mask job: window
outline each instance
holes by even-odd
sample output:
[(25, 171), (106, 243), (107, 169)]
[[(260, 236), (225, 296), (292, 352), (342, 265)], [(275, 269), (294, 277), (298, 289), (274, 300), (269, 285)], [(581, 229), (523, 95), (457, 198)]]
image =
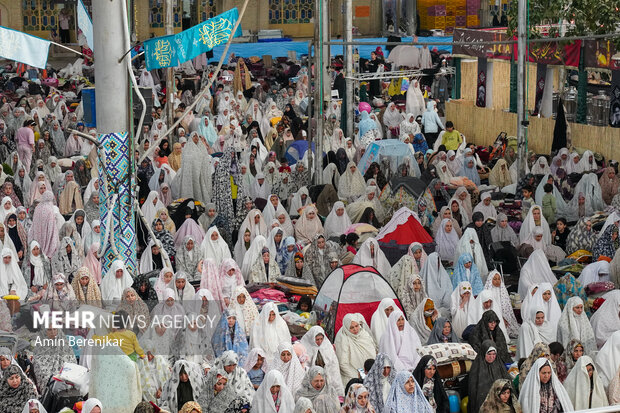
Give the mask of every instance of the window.
[[(164, 0), (149, 0), (150, 16), (150, 24), (151, 28), (165, 28)], [(174, 27), (181, 27), (182, 23), (182, 2), (178, 0), (173, 1), (174, 14), (173, 18), (174, 22)]]
[(55, 1), (51, 0), (23, 0), (22, 6), (23, 18), (23, 26), (25, 31), (49, 31), (53, 29), (58, 29), (57, 18), (58, 10), (54, 8)]
[(269, 24), (291, 24), (310, 23), (313, 16), (315, 4), (313, 0), (269, 0)]
[(202, 22), (211, 18), (218, 14), (216, 10), (215, 0), (199, 0), (198, 5), (198, 10), (199, 22)]

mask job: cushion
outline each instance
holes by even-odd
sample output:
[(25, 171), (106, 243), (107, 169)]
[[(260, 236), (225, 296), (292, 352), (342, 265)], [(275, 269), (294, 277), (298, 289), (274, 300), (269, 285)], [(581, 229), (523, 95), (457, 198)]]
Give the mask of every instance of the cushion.
[(605, 281), (597, 282), (588, 284), (585, 289), (587, 295), (592, 295), (604, 293), (615, 289), (615, 285), (613, 282)]
[(421, 356), (430, 355), (434, 357), (439, 365), (459, 360), (474, 360), (476, 356), (476, 353), (469, 343), (437, 343), (420, 347), (417, 351)]

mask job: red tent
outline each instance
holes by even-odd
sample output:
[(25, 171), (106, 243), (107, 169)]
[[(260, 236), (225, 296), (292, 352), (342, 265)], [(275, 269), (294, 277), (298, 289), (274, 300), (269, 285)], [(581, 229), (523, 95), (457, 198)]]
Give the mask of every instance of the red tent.
[(391, 265), (394, 265), (406, 253), (408, 248), (411, 243), (416, 242), (423, 244), (429, 244), (433, 243), (433, 239), (426, 231), (419, 222), (417, 214), (404, 206), (394, 214), (392, 218), (381, 230), (376, 238)]
[(409, 245), (414, 242), (418, 242), (423, 244), (433, 242), (433, 239), (425, 230), (420, 223), (416, 214), (404, 206), (396, 212), (388, 223), (384, 226), (376, 237), (378, 241), (386, 244), (392, 241), (400, 245)]
[(348, 264), (337, 268), (328, 275), (320, 289), (315, 301), (315, 306), (327, 312), (335, 302), (337, 306), (336, 311), (334, 335), (339, 331), (344, 316), (349, 313), (361, 313), (369, 326), (373, 314), (383, 298), (393, 298), (397, 305), (403, 310), (396, 294), (390, 285), (374, 267), (364, 267), (353, 264)]

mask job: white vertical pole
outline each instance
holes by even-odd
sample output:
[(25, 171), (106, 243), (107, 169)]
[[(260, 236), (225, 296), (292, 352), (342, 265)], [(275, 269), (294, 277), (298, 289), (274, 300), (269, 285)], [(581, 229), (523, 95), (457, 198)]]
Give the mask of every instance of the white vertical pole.
[[(346, 118), (347, 136), (353, 136), (353, 129), (354, 121), (353, 123), (354, 103), (354, 91), (355, 85), (353, 79), (349, 78), (353, 75), (353, 46), (349, 44), (346, 47), (346, 107), (347, 111), (345, 114)], [(346, 0), (346, 7), (345, 12), (346, 16), (345, 41), (351, 43), (353, 40), (353, 36), (352, 32), (353, 28), (352, 15), (353, 13), (352, 0)]]
[(107, 0), (105, 1), (93, 1), (92, 8), (93, 14), (94, 48), (97, 52), (95, 68), (96, 87), (96, 106), (97, 130), (99, 134), (129, 131), (130, 127), (129, 120), (129, 82), (127, 64), (124, 60), (119, 63), (119, 58), (127, 51), (125, 37), (126, 29), (123, 25), (122, 10), (123, 0)]
[[(166, 69), (166, 110), (167, 126), (170, 127), (174, 122), (174, 67), (170, 67)], [(165, 34), (168, 35), (174, 34), (174, 13), (173, 0), (165, 0), (164, 6), (165, 20), (164, 18), (165, 26)]]
[(526, 64), (525, 60), (526, 54), (526, 30), (529, 30), (526, 26), (526, 18), (527, 0), (518, 0), (518, 58), (517, 93), (517, 134), (518, 150), (517, 165), (518, 175), (521, 176), (526, 166), (525, 139), (526, 129), (523, 123), (525, 120), (525, 89), (527, 86), (525, 83), (525, 76)]

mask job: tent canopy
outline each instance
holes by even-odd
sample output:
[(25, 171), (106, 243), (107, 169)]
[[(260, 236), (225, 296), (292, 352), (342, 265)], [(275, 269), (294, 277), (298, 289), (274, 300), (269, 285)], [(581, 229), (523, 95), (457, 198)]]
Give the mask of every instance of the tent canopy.
[(380, 302), (384, 298), (393, 298), (397, 305), (402, 309), (401, 305), (396, 294), (390, 285), (374, 267), (364, 267), (354, 264), (350, 264), (339, 267), (330, 273), (321, 287), (315, 301), (316, 306), (327, 312), (334, 302), (336, 305), (336, 313), (334, 335), (338, 332), (342, 324), (343, 317), (349, 313), (361, 313), (370, 327), (370, 321)]
[(433, 242), (433, 239), (420, 224), (417, 214), (404, 206), (396, 212), (388, 223), (383, 226), (377, 237), (378, 242), (389, 243), (392, 241), (399, 245), (409, 245), (414, 242), (418, 242), (423, 244)]
[(422, 180), (418, 178), (412, 177), (408, 177), (394, 176), (390, 181), (391, 192), (393, 196), (400, 188), (404, 188), (408, 193), (417, 198), (424, 194), (424, 192), (427, 188), (427, 184)]
[[(285, 156), (289, 163), (289, 165), (295, 165), (299, 161), (303, 159), (308, 149), (309, 142), (304, 140), (299, 140), (291, 143), (286, 151)], [(312, 149), (314, 152), (315, 147), (313, 142), (312, 145)]]
[(395, 139), (389, 139), (372, 142), (367, 148), (358, 165), (361, 173), (364, 174), (372, 162), (376, 162), (382, 165), (387, 162), (392, 173), (396, 172), (399, 165), (405, 162), (406, 158), (410, 167), (417, 169), (417, 174), (414, 170), (414, 175), (419, 176), (420, 174), (419, 169), (415, 160), (412, 146)]

